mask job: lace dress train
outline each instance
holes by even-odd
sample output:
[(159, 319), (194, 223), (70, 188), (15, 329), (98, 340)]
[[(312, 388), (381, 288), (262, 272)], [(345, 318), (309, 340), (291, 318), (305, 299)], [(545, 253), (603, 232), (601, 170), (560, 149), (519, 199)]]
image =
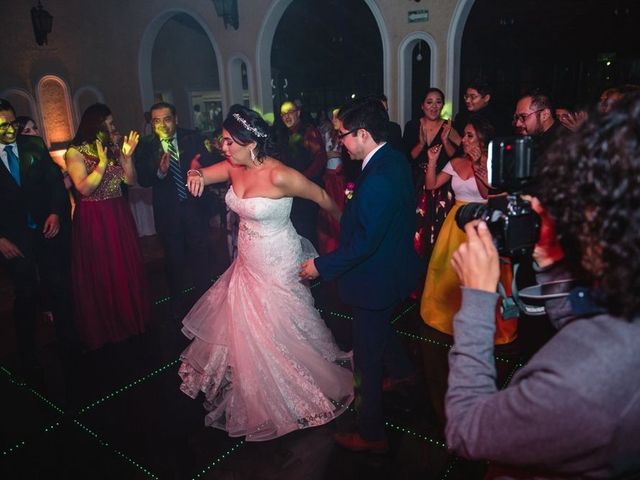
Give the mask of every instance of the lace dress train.
[(238, 198), (231, 187), (226, 196), (227, 205), (240, 216), (237, 257), (229, 268), (193, 307), (183, 322), (183, 332), (193, 343), (182, 353), (179, 373), (182, 379), (181, 391), (194, 398), (201, 392), (205, 393), (206, 425), (226, 430), (231, 437), (244, 436), (249, 441), (269, 440), (298, 429), (321, 425), (330, 421), (345, 410), (353, 399), (352, 363), (350, 354), (341, 351), (336, 345), (331, 333), (315, 308), (309, 288), (298, 279), (298, 270), (301, 262), (316, 252), (302, 247), (305, 241), (298, 236), (289, 219), (291, 199)]

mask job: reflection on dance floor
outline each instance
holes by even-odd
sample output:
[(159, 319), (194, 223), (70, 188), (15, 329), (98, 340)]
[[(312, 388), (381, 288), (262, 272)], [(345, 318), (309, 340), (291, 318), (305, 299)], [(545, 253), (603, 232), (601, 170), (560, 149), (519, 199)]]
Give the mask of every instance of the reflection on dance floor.
[[(424, 382), (385, 394), (385, 408), (391, 451), (385, 455), (354, 453), (342, 449), (333, 443), (332, 433), (351, 429), (354, 419), (351, 411), (326, 426), (295, 432), (273, 441), (254, 443), (228, 437), (225, 432), (203, 426), (204, 410), (200, 402), (192, 400), (179, 391), (178, 356), (188, 343), (170, 317), (162, 271), (161, 257), (151, 236), (142, 243), (156, 298), (154, 327), (144, 334), (68, 361), (58, 355), (49, 326), (42, 324), (40, 333), (42, 376), (25, 380), (15, 373), (15, 354), (5, 340), (0, 346), (0, 421), (2, 428), (0, 439), (0, 478), (15, 479), (55, 478), (74, 479), (323, 479), (467, 479), (482, 478), (485, 464), (469, 462), (448, 454)], [(450, 347), (446, 342), (424, 336), (416, 303), (407, 301), (399, 310), (394, 323), (418, 369), (422, 369), (423, 345), (445, 350)], [(338, 302), (333, 285), (317, 284), (312, 287), (316, 304), (343, 349), (349, 345), (349, 312)], [(505, 355), (497, 358), (500, 376), (506, 380), (520, 365), (517, 357)], [(9, 304), (1, 306), (0, 334), (12, 336)]]

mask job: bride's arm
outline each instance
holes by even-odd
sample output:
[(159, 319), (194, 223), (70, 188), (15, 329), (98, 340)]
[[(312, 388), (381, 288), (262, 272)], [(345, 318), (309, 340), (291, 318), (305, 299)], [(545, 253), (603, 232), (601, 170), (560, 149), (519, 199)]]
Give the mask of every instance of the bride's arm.
[(299, 172), (283, 165), (282, 167), (274, 168), (271, 174), (271, 180), (273, 185), (279, 189), (284, 196), (299, 197), (313, 201), (339, 221), (341, 215), (341, 211), (335, 202), (324, 189), (312, 182)]
[[(230, 177), (229, 172), (231, 165), (229, 161), (223, 161), (204, 168), (191, 169), (187, 173), (187, 181), (186, 185), (189, 191), (193, 196), (198, 197), (202, 195), (205, 185), (227, 181)], [(194, 166), (194, 162), (198, 162), (199, 154), (191, 161)]]

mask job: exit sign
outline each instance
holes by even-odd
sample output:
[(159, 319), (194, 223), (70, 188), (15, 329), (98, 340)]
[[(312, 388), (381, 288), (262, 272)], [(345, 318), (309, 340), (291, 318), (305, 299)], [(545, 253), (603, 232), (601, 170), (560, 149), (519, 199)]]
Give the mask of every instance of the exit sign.
[(408, 23), (427, 22), (429, 19), (429, 14), (428, 10), (424, 9), (423, 10), (419, 10), (409, 11), (408, 14)]

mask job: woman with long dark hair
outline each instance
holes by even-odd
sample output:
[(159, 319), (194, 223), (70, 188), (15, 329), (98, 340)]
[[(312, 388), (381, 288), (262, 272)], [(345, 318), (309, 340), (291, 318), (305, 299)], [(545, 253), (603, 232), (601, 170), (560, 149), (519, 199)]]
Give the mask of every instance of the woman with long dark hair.
[(436, 173), (439, 173), (454, 154), (460, 142), (460, 135), (453, 129), (450, 121), (442, 117), (442, 112), (444, 105), (444, 94), (439, 88), (430, 88), (426, 91), (421, 108), (424, 115), (419, 119), (410, 121), (406, 124), (403, 140), (407, 154), (413, 166), (416, 190), (416, 232), (414, 240), (414, 247), (419, 256), (428, 263), (432, 249), (444, 220), (453, 203), (450, 185), (447, 181), (437, 189), (427, 189), (424, 182), (427, 163), (427, 149), (440, 145), (436, 166)]
[(316, 255), (309, 242), (298, 235), (289, 218), (293, 196), (311, 200), (338, 219), (340, 211), (327, 192), (300, 173), (276, 159), (270, 128), (257, 112), (238, 106), (232, 109), (223, 124), (222, 149), (227, 161), (188, 172), (187, 187), (193, 195), (200, 196), (206, 184), (230, 181), (231, 185), (225, 199), (228, 206), (239, 215), (238, 255), (229, 268), (195, 305), (183, 321), (183, 333), (193, 341), (181, 356), (182, 391), (194, 399), (200, 391), (205, 394), (206, 424), (227, 431), (230, 436), (243, 436), (248, 441), (268, 440), (299, 429), (325, 424), (344, 411), (353, 398), (351, 355), (340, 350), (316, 309), (308, 286), (299, 279), (299, 266), (304, 259)]
[(82, 117), (75, 137), (65, 155), (68, 170), (76, 195), (76, 209), (73, 220), (72, 239), (72, 281), (78, 327), (82, 341), (88, 350), (96, 349), (109, 342), (117, 342), (144, 331), (150, 315), (150, 300), (135, 226), (129, 206), (121, 193), (121, 183), (134, 184), (136, 179), (132, 156), (138, 142), (138, 134), (133, 131), (125, 137), (121, 147), (113, 143), (116, 131), (110, 109), (105, 104), (94, 104), (86, 109)]

